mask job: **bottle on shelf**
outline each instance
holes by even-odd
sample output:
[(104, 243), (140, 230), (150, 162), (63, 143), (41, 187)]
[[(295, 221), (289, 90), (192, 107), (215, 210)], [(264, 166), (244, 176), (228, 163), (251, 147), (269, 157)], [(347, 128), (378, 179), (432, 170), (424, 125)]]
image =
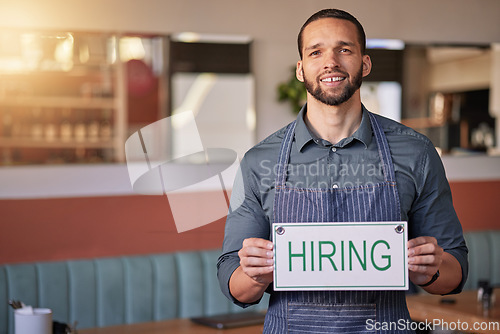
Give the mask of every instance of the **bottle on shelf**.
[(41, 108), (34, 108), (32, 111), (32, 116), (31, 131), (30, 138), (34, 140), (39, 140), (43, 138), (43, 131), (42, 114)]
[(44, 125), (44, 134), (45, 138), (48, 142), (52, 142), (56, 140), (57, 134), (57, 129), (56, 125), (55, 120), (54, 110), (50, 109), (46, 109), (44, 113), (45, 118)]
[(73, 135), (73, 127), (70, 121), (71, 111), (71, 109), (64, 109), (62, 112), (62, 117), (60, 127), (60, 139), (63, 141), (69, 141), (72, 139)]
[(100, 126), (100, 139), (104, 141), (108, 141), (111, 140), (112, 134), (112, 128), (111, 121), (112, 111), (108, 109), (107, 109), (103, 111), (103, 114)]
[(76, 141), (81, 142), (85, 141), (85, 140), (87, 136), (87, 131), (84, 117), (84, 113), (82, 110), (78, 110), (75, 112), (76, 116), (76, 120), (74, 126), (74, 137)]
[(89, 141), (92, 142), (97, 142), (99, 139), (100, 125), (94, 113), (89, 113), (89, 120), (87, 123), (87, 136)]

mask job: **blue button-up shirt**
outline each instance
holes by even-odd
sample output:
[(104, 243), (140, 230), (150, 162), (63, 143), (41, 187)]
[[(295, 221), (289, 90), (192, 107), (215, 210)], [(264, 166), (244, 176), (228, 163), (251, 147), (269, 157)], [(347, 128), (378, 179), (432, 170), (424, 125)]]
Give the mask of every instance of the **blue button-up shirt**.
[[(462, 267), (462, 283), (453, 293), (461, 291), (468, 273), (467, 251), (460, 223), (453, 207), (450, 189), (441, 160), (430, 140), (423, 135), (401, 124), (383, 117), (376, 116), (389, 144), (394, 166), (397, 185), (400, 199), (402, 220), (408, 221), (410, 239), (419, 236), (433, 236), (444, 250), (456, 257)], [(359, 128), (349, 137), (345, 138), (334, 144), (316, 137), (308, 128), (304, 120), (306, 105), (298, 115), (287, 173), (287, 184), (299, 188), (346, 188), (383, 182), (384, 178), (377, 146), (367, 111), (363, 106), (362, 118)], [(231, 200), (231, 211), (227, 217), (223, 247), (223, 252), (218, 263), (218, 274), (222, 290), (227, 297), (231, 298), (228, 286), (230, 276), (239, 265), (238, 253), (244, 239), (252, 237), (269, 239), (273, 213), (274, 191), (278, 154), (286, 129), (282, 128), (248, 151), (241, 162), (240, 171), (241, 175), (234, 184)]]

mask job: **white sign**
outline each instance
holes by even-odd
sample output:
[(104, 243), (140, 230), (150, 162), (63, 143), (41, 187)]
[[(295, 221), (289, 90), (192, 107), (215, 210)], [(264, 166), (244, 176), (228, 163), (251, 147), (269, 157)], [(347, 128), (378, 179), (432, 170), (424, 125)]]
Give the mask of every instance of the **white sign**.
[(408, 290), (407, 251), (407, 222), (357, 222), (355, 223), (289, 223), (273, 224), (274, 260), (274, 290)]

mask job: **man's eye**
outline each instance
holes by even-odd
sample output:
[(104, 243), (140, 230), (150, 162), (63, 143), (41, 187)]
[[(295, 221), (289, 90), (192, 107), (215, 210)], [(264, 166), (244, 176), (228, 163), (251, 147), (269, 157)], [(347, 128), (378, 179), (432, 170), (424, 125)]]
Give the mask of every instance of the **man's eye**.
[(313, 51), (313, 53), (312, 51), (310, 55), (312, 56), (315, 56), (320, 54), (320, 51)]
[(348, 49), (344, 49), (346, 48), (342, 49), (339, 51), (342, 53), (347, 53), (352, 52)]

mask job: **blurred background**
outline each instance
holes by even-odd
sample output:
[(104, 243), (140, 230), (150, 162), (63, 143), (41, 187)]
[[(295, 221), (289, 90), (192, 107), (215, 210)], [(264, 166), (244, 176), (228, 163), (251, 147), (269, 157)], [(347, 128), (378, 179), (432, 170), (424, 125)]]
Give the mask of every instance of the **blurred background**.
[[(465, 230), (499, 229), (495, 207), (500, 199), (500, 25), (500, 2), (493, 0), (398, 1), (394, 0), (307, 1), (289, 0), (239, 2), (227, 0), (199, 1), (150, 0), (20, 1), (0, 0), (0, 263), (8, 263), (138, 254), (221, 247), (225, 219), (178, 235), (167, 196), (143, 196), (133, 193), (128, 175), (124, 146), (127, 138), (149, 124), (184, 111), (193, 111), (204, 147), (231, 148), (241, 158), (246, 150), (295, 118), (301, 87), (297, 87), (291, 71), (298, 59), (296, 36), (301, 25), (315, 11), (333, 6), (349, 11), (364, 25), (374, 69), (362, 85), (362, 98), (368, 109), (395, 119), (427, 135), (441, 154), (452, 189), (456, 209)], [(202, 220), (211, 206), (206, 197), (218, 189), (191, 189), (175, 194), (185, 200), (185, 210)], [(169, 138), (170, 149), (174, 152), (183, 144)], [(289, 90), (289, 95), (280, 101), (280, 88)]]

